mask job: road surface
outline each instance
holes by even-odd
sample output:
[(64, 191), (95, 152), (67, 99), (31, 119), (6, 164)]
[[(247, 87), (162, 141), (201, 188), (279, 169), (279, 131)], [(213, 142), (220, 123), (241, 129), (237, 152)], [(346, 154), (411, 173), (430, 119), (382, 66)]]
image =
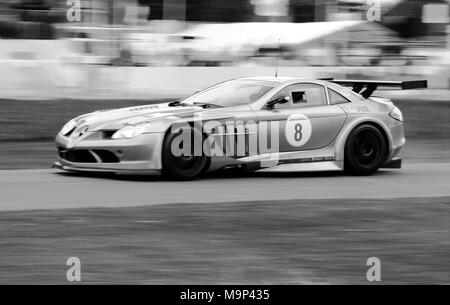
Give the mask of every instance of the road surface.
[(8, 170), (0, 171), (1, 196), (0, 201), (0, 211), (108, 207), (132, 207), (182, 203), (219, 203), (253, 201), (308, 199), (373, 199), (450, 197), (449, 179), (450, 175), (450, 163), (408, 163), (403, 170), (384, 170), (371, 177), (350, 177), (337, 173), (301, 174), (279, 174), (221, 175), (190, 182), (177, 182), (165, 181), (160, 177), (149, 178), (84, 175), (65, 173), (54, 170)]

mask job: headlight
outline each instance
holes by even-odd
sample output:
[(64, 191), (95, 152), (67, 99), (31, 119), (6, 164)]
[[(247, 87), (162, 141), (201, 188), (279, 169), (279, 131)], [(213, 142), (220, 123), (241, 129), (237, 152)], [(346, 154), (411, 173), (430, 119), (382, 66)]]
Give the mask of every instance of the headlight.
[(71, 120), (62, 128), (60, 133), (63, 135), (67, 135), (68, 133), (77, 127), (77, 124), (75, 120)]
[(395, 107), (394, 108), (389, 115), (396, 120), (401, 121), (399, 122), (403, 122), (404, 120), (403, 114), (402, 113), (399, 108)]
[(128, 126), (123, 128), (119, 130), (113, 134), (112, 139), (116, 140), (119, 139), (128, 139), (136, 137), (146, 132), (148, 124), (139, 124), (141, 125), (132, 126)]

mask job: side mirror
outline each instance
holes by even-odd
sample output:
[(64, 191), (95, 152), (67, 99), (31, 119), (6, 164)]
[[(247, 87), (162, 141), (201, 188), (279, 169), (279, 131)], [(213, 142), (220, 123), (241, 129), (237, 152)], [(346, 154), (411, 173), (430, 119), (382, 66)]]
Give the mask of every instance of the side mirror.
[(268, 109), (272, 109), (278, 104), (285, 104), (289, 102), (290, 101), (290, 97), (286, 95), (280, 95), (268, 102), (266, 106)]

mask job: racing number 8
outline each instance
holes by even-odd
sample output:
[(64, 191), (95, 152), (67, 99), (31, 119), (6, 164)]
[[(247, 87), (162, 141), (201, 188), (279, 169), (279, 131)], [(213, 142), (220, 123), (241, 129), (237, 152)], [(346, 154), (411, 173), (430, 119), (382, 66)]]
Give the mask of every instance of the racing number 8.
[(301, 123), (297, 123), (295, 126), (295, 132), (294, 137), (295, 141), (300, 142), (302, 140), (303, 136), (302, 132), (303, 128)]
[(290, 116), (286, 119), (285, 135), (286, 139), (290, 146), (297, 148), (304, 146), (310, 140), (312, 133), (312, 126), (310, 120), (305, 115), (299, 114), (294, 114)]

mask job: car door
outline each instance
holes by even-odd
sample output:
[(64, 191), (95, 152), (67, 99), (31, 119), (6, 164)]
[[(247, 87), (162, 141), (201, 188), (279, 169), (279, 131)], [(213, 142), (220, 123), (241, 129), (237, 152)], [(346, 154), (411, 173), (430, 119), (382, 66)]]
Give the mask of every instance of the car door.
[(267, 133), (262, 135), (269, 138), (276, 125), (278, 130), (279, 152), (284, 152), (313, 150), (323, 148), (329, 145), (337, 136), (344, 124), (347, 117), (346, 113), (337, 105), (331, 105), (328, 98), (327, 89), (323, 84), (310, 82), (303, 82), (290, 85), (279, 91), (273, 98), (284, 94), (290, 98), (288, 103), (284, 104), (278, 104), (272, 109), (265, 107), (256, 111), (259, 125), (266, 124), (272, 126), (269, 128), (259, 128), (259, 133)]

